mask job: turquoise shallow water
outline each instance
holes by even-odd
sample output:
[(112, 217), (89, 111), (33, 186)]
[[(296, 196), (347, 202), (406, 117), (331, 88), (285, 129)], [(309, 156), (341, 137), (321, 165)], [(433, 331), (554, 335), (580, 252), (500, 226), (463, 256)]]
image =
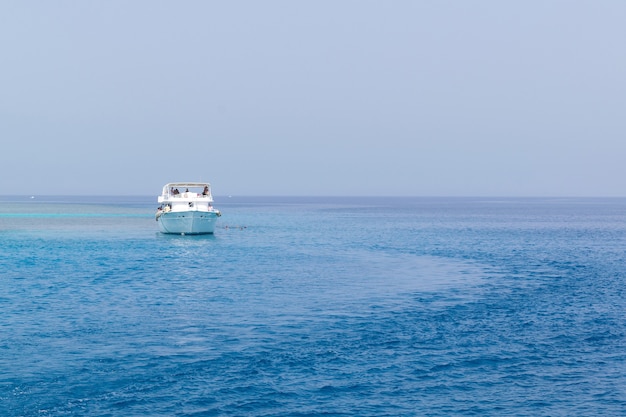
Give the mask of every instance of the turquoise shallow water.
[(248, 198), (216, 198), (216, 205), (223, 213), (213, 236), (173, 236), (158, 234), (153, 197), (1, 197), (0, 208), (0, 415), (7, 416), (340, 416), (386, 416), (513, 415), (517, 416), (626, 415), (626, 261), (626, 199)]

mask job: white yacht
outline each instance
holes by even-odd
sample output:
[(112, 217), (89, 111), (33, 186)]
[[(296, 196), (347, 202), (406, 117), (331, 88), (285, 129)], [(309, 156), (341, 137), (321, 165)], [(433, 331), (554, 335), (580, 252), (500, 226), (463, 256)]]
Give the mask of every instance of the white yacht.
[(210, 183), (201, 182), (176, 182), (167, 184), (162, 188), (162, 193), (158, 198), (159, 206), (156, 213), (156, 220), (162, 233), (177, 234), (213, 234), (217, 218), (221, 216), (220, 210), (214, 209)]

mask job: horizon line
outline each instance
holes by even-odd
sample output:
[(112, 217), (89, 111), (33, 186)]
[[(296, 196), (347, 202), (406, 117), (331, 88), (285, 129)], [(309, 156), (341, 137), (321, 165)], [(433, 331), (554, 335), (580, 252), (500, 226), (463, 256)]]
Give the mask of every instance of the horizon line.
[[(331, 194), (329, 195), (315, 194), (308, 195), (302, 194), (214, 194), (213, 198), (230, 198), (234, 197), (239, 198), (503, 198), (507, 199), (522, 198), (556, 198), (560, 199), (577, 198), (626, 198), (626, 195), (524, 195), (379, 195), (341, 195)], [(22, 197), (26, 198), (49, 197), (135, 197), (139, 198), (150, 197), (155, 197), (155, 194), (145, 194), (141, 195), (135, 194), (0, 194), (0, 198), (5, 197)]]

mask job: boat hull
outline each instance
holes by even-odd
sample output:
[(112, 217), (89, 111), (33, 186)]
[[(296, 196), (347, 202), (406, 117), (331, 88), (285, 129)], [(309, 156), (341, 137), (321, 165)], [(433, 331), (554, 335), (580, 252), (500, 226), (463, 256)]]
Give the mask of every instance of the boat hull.
[(214, 233), (215, 225), (219, 216), (217, 212), (195, 211), (187, 211), (183, 212), (170, 212), (160, 214), (157, 220), (161, 232), (169, 234), (210, 234)]

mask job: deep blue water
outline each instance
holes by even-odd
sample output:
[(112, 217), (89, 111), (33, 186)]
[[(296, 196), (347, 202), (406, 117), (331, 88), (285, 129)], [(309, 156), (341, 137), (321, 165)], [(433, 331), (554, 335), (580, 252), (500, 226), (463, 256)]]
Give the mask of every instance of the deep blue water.
[(358, 416), (567, 416), (626, 415), (626, 199), (318, 198), (218, 198), (215, 205), (223, 212), (213, 236), (172, 236), (157, 233), (154, 197), (1, 197), (0, 208), (0, 416)]

